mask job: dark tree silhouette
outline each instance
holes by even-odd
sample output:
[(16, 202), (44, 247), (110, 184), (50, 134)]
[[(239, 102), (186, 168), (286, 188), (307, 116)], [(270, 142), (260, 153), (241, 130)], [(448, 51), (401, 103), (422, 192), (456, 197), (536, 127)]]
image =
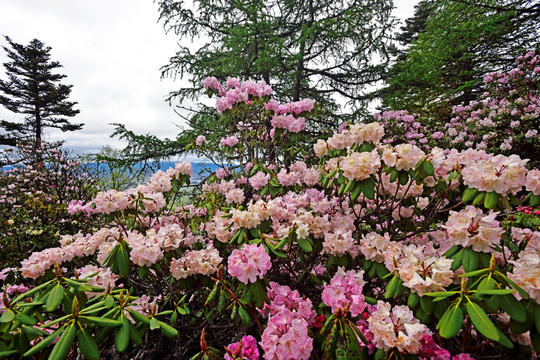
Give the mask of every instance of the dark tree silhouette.
[(77, 103), (68, 100), (73, 85), (65, 85), (59, 83), (66, 75), (53, 73), (54, 69), (62, 67), (58, 61), (51, 61), (50, 56), (51, 47), (36, 39), (32, 40), (27, 46), (13, 42), (8, 36), (4, 37), (11, 47), (3, 47), (9, 57), (10, 61), (3, 64), (6, 70), (8, 80), (0, 80), (0, 104), (13, 113), (25, 115), (21, 122), (0, 121), (0, 127), (4, 129), (5, 133), (0, 135), (0, 144), (9, 145), (15, 145), (17, 141), (33, 141), (36, 147), (40, 146), (44, 128), (57, 128), (63, 131), (72, 131), (81, 129), (83, 125), (70, 123), (67, 118), (77, 115), (80, 111), (74, 108)]

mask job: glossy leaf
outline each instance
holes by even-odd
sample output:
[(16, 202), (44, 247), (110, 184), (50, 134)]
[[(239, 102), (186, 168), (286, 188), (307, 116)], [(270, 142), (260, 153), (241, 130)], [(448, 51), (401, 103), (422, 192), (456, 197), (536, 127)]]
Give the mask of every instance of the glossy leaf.
[(503, 344), (507, 346), (509, 341), (504, 334), (502, 334), (499, 330), (489, 318), (483, 309), (477, 304), (469, 300), (466, 304), (466, 309), (471, 321), (477, 330), (483, 335), (487, 338)]
[(458, 303), (457, 303), (448, 308), (444, 314), (441, 320), (437, 326), (440, 335), (445, 338), (451, 338), (455, 336), (459, 331), (463, 323), (464, 318), (463, 313)]
[(100, 360), (100, 354), (99, 349), (95, 340), (92, 336), (87, 329), (81, 328), (77, 331), (77, 336), (78, 346), (80, 351), (86, 359), (93, 360)]
[(68, 325), (64, 330), (62, 334), (59, 338), (52, 351), (49, 357), (49, 360), (62, 360), (66, 358), (75, 340), (76, 336), (75, 320)]
[(48, 312), (51, 312), (55, 310), (61, 304), (64, 297), (64, 289), (61, 285), (60, 282), (57, 282), (52, 289), (49, 294), (47, 298), (46, 306), (45, 307)]

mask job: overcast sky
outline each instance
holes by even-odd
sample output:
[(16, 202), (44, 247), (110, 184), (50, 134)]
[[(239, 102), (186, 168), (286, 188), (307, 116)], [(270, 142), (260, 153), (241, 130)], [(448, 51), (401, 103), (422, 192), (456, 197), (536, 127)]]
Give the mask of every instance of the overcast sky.
[[(62, 82), (73, 85), (70, 100), (78, 102), (79, 115), (73, 118), (73, 122), (86, 124), (81, 131), (63, 133), (49, 130), (47, 137), (52, 140), (66, 140), (66, 146), (77, 152), (95, 152), (105, 144), (121, 147), (123, 143), (109, 137), (115, 128), (109, 123), (122, 123), (137, 133), (150, 133), (161, 138), (174, 138), (182, 121), (165, 100), (167, 94), (179, 87), (179, 80), (160, 79), (160, 69), (177, 50), (177, 37), (172, 34), (166, 35), (161, 23), (157, 22), (158, 6), (151, 0), (0, 0), (0, 35), (7, 35), (15, 42), (26, 45), (35, 37), (52, 48), (51, 59), (60, 62), (63, 66), (58, 72), (68, 76)], [(396, 8), (395, 15), (403, 19), (412, 15), (417, 0), (394, 0)], [(20, 115), (12, 114), (0, 106), (0, 119), (11, 120), (20, 119)], [(8, 61), (5, 52), (0, 49), (0, 63)], [(5, 69), (0, 66), (0, 78), (5, 79)], [(1, 37), (0, 45), (6, 46), (7, 42)]]

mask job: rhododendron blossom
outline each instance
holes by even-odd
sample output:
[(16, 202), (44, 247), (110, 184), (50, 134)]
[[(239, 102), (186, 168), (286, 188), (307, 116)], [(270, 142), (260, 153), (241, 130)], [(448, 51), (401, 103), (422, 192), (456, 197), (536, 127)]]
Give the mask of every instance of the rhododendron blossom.
[(307, 360), (310, 356), (313, 349), (313, 340), (308, 334), (308, 324), (303, 318), (295, 317), (289, 309), (283, 308), (280, 312), (269, 317), (268, 324), (262, 334), (260, 343), (265, 353), (263, 357), (267, 360), (286, 360), (290, 359)]
[(231, 254), (228, 259), (228, 271), (232, 276), (236, 276), (238, 280), (246, 284), (255, 282), (258, 278), (262, 278), (271, 267), (270, 257), (262, 246), (255, 244), (248, 245), (246, 244), (240, 250), (236, 249)]
[(387, 349), (396, 348), (402, 352), (407, 352), (410, 354), (416, 354), (421, 350), (422, 346), (421, 342), (425, 335), (430, 335), (429, 329), (423, 324), (421, 324), (408, 307), (403, 305), (393, 307), (388, 303), (379, 300), (377, 303), (377, 310), (371, 314), (371, 317), (367, 320), (369, 324), (369, 330), (373, 333), (376, 347), (380, 349)]
[(189, 276), (197, 274), (208, 275), (214, 274), (217, 270), (223, 259), (219, 256), (219, 251), (210, 245), (208, 248), (200, 250), (188, 250), (180, 259), (171, 259), (170, 267), (171, 275), (176, 279), (186, 278)]
[(349, 309), (351, 316), (355, 317), (363, 312), (367, 306), (362, 290), (365, 283), (363, 276), (364, 270), (356, 271), (353, 270), (345, 271), (341, 266), (331, 280), (329, 285), (325, 285), (322, 294), (322, 299), (324, 303), (332, 308), (332, 312), (335, 312), (339, 309)]
[(228, 353), (225, 354), (224, 359), (227, 360), (233, 360), (237, 359), (248, 360), (259, 360), (260, 356), (258, 347), (256, 339), (250, 335), (241, 337), (243, 338), (240, 341), (233, 343), (227, 346), (227, 350), (231, 352), (234, 356), (234, 358)]
[(495, 219), (499, 213), (492, 212), (487, 215), (483, 215), (483, 211), (473, 206), (468, 206), (460, 212), (451, 211), (448, 220), (445, 225), (449, 238), (454, 244), (466, 247), (471, 246), (475, 251), (486, 252), (491, 252), (491, 246), (498, 244), (504, 231), (500, 226), (499, 222)]

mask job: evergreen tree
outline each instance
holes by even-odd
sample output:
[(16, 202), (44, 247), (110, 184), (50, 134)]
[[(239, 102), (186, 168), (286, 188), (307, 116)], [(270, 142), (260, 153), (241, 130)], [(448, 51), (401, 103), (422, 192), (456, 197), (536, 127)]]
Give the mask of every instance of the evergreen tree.
[(381, 92), (385, 108), (408, 111), (448, 120), (452, 105), (467, 104), (479, 97), (484, 90), (482, 79), (488, 72), (508, 70), (514, 66), (514, 59), (539, 45), (540, 2), (536, 0), (481, 0), (477, 1), (457, 0), (435, 0), (420, 2), (414, 17), (408, 20), (399, 38), (407, 47), (404, 55), (398, 58), (387, 81), (388, 87)]
[[(191, 2), (172, 0), (158, 0), (160, 16), (167, 30), (180, 36), (180, 49), (163, 68), (163, 76), (177, 76), (190, 81), (189, 86), (172, 92), (169, 99), (182, 101), (196, 99), (202, 94), (202, 85), (206, 77), (213, 76), (223, 83), (229, 77), (254, 81), (263, 80), (274, 89), (274, 98), (283, 103), (308, 98), (318, 103), (317, 116), (306, 120), (306, 138), (313, 139), (325, 128), (332, 128), (345, 121), (352, 120), (367, 114), (365, 105), (371, 98), (365, 87), (384, 79), (389, 58), (391, 33), (394, 22), (390, 14), (393, 7), (392, 0), (217, 0), (198, 0)], [(124, 157), (135, 159), (163, 157), (184, 152), (184, 146), (201, 134), (207, 136), (219, 130), (227, 131), (228, 127), (212, 108), (202, 107), (187, 120), (188, 128), (175, 139), (163, 142), (151, 136), (136, 135), (120, 125), (114, 134), (128, 141), (129, 145), (124, 152)], [(342, 111), (345, 101), (348, 105), (346, 111)], [(192, 44), (200, 45), (195, 51)]]
[(32, 141), (36, 147), (40, 146), (43, 134), (44, 128), (57, 128), (63, 131), (72, 131), (81, 129), (83, 125), (70, 123), (67, 118), (77, 115), (80, 111), (73, 107), (78, 103), (69, 101), (72, 85), (59, 84), (66, 75), (53, 73), (53, 70), (62, 67), (59, 62), (50, 60), (51, 48), (35, 38), (27, 46), (13, 42), (8, 36), (4, 37), (11, 47), (3, 47), (11, 61), (4, 63), (8, 80), (0, 80), (0, 104), (13, 113), (25, 115), (23, 122), (12, 122), (1, 120), (0, 126), (7, 133), (0, 135), (0, 144), (9, 145), (15, 145), (17, 141)]

